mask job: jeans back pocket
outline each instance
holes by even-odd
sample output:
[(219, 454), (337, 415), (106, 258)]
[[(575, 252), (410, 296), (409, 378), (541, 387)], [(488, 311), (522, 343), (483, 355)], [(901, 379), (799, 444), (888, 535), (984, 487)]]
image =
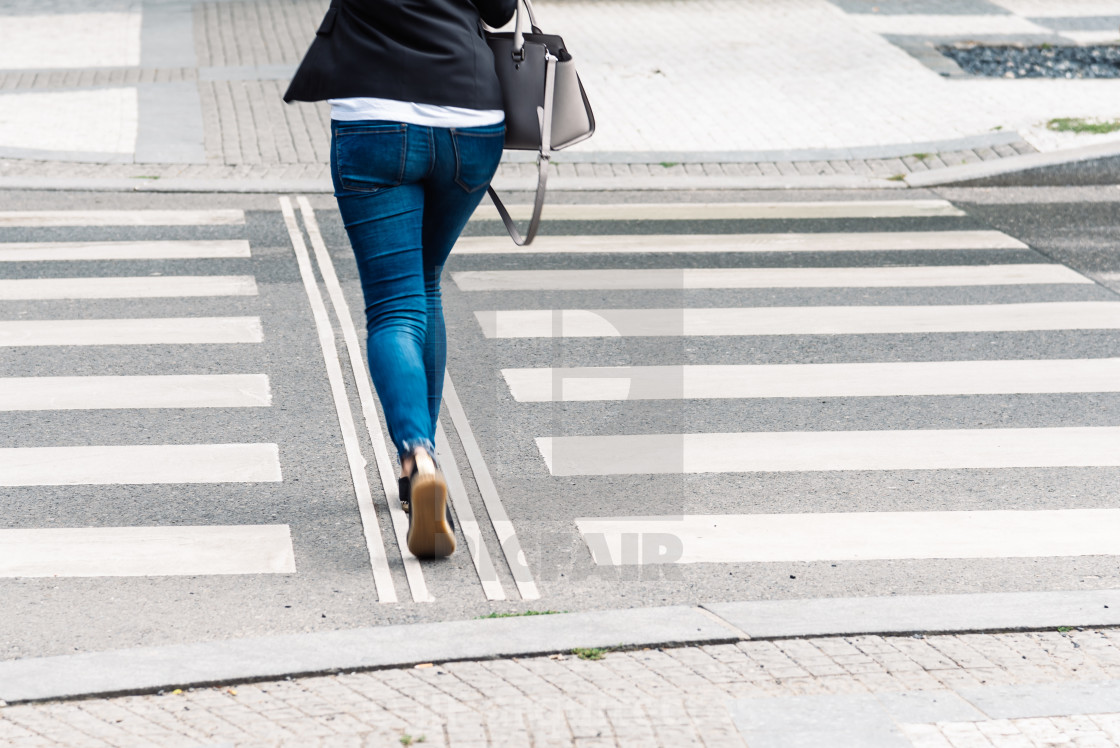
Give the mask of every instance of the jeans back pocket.
[(500, 161), (504, 144), (505, 124), (488, 126), (451, 129), (451, 137), (455, 152), (455, 182), (469, 194), (489, 185)]
[(403, 123), (385, 123), (352, 125), (336, 124), (333, 135), (335, 163), (338, 181), (344, 189), (365, 192), (373, 192), (403, 184), (406, 160), (406, 127)]

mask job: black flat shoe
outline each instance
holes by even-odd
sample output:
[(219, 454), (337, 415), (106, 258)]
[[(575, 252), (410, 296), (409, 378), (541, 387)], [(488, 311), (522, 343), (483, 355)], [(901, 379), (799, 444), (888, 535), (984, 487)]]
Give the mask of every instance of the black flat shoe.
[[(400, 479), (399, 486), (402, 490), (402, 505), (406, 490), (409, 519), (407, 544), (410, 551), (418, 558), (439, 558), (451, 555), (457, 548), (447, 500), (447, 487), (445, 479), (429, 455), (421, 451), (414, 456), (413, 467), (408, 479)], [(402, 485), (406, 480), (408, 484), (407, 489)]]

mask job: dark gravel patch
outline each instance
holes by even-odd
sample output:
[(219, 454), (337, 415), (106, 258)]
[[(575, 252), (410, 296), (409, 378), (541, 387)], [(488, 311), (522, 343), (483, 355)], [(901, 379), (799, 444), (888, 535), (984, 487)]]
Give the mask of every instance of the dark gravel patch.
[(1120, 45), (1076, 46), (1037, 46), (1033, 47), (961, 45), (939, 47), (939, 52), (954, 60), (966, 73), (988, 77), (1017, 78), (1058, 78), (1075, 79), (1098, 78), (1120, 78)]

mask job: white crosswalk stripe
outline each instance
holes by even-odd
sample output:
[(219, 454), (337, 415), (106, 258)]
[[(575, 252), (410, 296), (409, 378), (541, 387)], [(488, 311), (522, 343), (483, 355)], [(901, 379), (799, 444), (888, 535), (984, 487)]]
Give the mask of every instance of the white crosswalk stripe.
[(23, 300), (143, 298), (226, 296), (256, 296), (259, 292), (252, 276), (184, 276), (144, 277), (135, 277), (0, 279), (0, 301)]
[(184, 240), (176, 241), (73, 242), (55, 242), (29, 243), (17, 242), (0, 244), (0, 262), (77, 261), (130, 260), (199, 259), (248, 258), (251, 252), (249, 242), (242, 240)]
[(0, 449), (0, 485), (10, 486), (151, 484), (174, 483), (277, 482), (282, 481), (277, 444), (193, 444), (185, 445), (86, 446), (62, 447), (24, 447)]
[(1100, 555), (1120, 555), (1120, 509), (1075, 509), (1031, 511), (964, 511), (726, 515), (632, 518), (580, 518), (576, 523), (598, 565), (622, 565), (657, 563), (750, 563), (906, 559), (1069, 557)]
[(452, 273), (452, 277), (459, 288), (466, 291), (540, 290), (547, 291), (590, 290), (806, 288), (874, 288), (1051, 284), (1092, 284), (1093, 280), (1064, 266), (1053, 264), (1007, 264), (986, 266), (938, 266), (851, 268), (734, 268), (644, 270), (640, 269), (608, 270), (477, 271)]
[(487, 338), (803, 335), (844, 335), (909, 333), (1120, 329), (1120, 302), (1054, 302), (975, 305), (773, 307), (742, 308), (505, 310), (475, 312)]
[(12, 529), (0, 530), (0, 577), (49, 577), (148, 576), (291, 573), (296, 571), (290, 532), (287, 525), (239, 526), (118, 527), (106, 528)]
[(542, 437), (535, 441), (552, 475), (606, 475), (759, 472), (951, 469), (1120, 466), (1120, 427), (1027, 428), (857, 431), (800, 431), (697, 434), (649, 434), (597, 436)]
[(1027, 250), (1025, 244), (1001, 232), (995, 231), (960, 231), (846, 233), (667, 235), (540, 236), (528, 247), (516, 247), (505, 237), (464, 237), (456, 245), (455, 252), (460, 254), (615, 254), (694, 253), (828, 252), (987, 250)]
[(1120, 392), (1120, 358), (1058, 360), (1016, 360), (764, 365), (711, 365), (503, 369), (502, 374), (517, 402), (729, 398), (879, 397), (900, 396), (1100, 392)]
[[(258, 574), (291, 574), (297, 572), (290, 529), (286, 524), (190, 526), (8, 528), (0, 530), (0, 577), (92, 577)], [(168, 317), (25, 319), (15, 303), (129, 298), (150, 314), (151, 299), (258, 296), (257, 282), (252, 275), (153, 275), (50, 278), (27, 272), (27, 277), (0, 278), (0, 301), (12, 302), (12, 318), (0, 321), (0, 347), (260, 344), (264, 338), (261, 320), (255, 316), (217, 317)], [(281, 483), (280, 447), (275, 443), (80, 444), (68, 446), (21, 446), (0, 448), (0, 485), (8, 487), (228, 484)], [(60, 376), (55, 370), (48, 376), (0, 377), (0, 411), (132, 410), (160, 408), (262, 408), (273, 403), (268, 375), (257, 373)], [(0, 263), (244, 259), (252, 256), (248, 240), (185, 240), (170, 241), (0, 242)], [(0, 228), (191, 226), (241, 226), (246, 222), (243, 210), (51, 211), (0, 211)], [(76, 508), (78, 516), (98, 516), (98, 507)], [(73, 438), (62, 431), (60, 442)]]
[(263, 339), (263, 329), (259, 317), (234, 317), (216, 318), (193, 317), (185, 318), (99, 319), (0, 321), (0, 346), (51, 346), (221, 344), (260, 343)]
[(0, 378), (0, 411), (166, 408), (266, 407), (272, 403), (268, 377), (263, 374), (243, 375), (181, 375), (125, 376), (37, 377)]
[[(475, 309), (483, 336), (497, 341), (557, 338), (591, 339), (579, 351), (611, 338), (729, 336), (841, 336), (1120, 330), (1120, 303), (1054, 295), (1090, 286), (1095, 281), (1065, 266), (1029, 259), (1009, 264), (912, 264), (906, 263), (831, 267), (663, 267), (514, 270), (474, 266), (451, 274), (458, 288), (467, 293), (751, 289), (936, 289), (1002, 287), (1000, 303), (930, 304), (928, 292), (912, 305), (776, 306), (705, 308), (684, 302), (679, 308), (539, 308)], [(887, 422), (881, 430), (749, 430), (727, 433), (652, 433), (647, 419), (628, 433), (615, 422), (612, 434), (536, 434), (533, 441), (550, 475), (563, 480), (612, 476), (609, 489), (644, 505), (648, 477), (662, 475), (796, 474), (806, 480), (842, 471), (858, 482), (860, 472), (1013, 470), (1017, 469), (1120, 468), (1120, 426), (1088, 425), (1073, 411), (1060, 427), (892, 428), (889, 403), (882, 406)], [(700, 563), (726, 564), (862, 560), (1120, 556), (1120, 510), (1084, 508), (1009, 510), (1002, 506), (966, 511), (867, 511), (875, 502), (862, 501), (850, 512), (774, 514), (688, 514), (672, 516), (610, 516), (610, 501), (600, 517), (576, 517), (575, 526), (597, 565)], [(1120, 358), (1033, 358), (1023, 350), (1015, 360), (865, 360), (833, 363), (711, 364), (517, 368), (514, 360), (524, 348), (510, 348), (501, 373), (517, 403), (660, 401), (719, 399), (936, 397), (1120, 392)], [(548, 236), (535, 242), (530, 253), (627, 255), (783, 252), (816, 253), (952, 251), (970, 253), (1030, 249), (1001, 231), (938, 231), (784, 234)], [(651, 220), (856, 217), (861, 207), (823, 203), (815, 209), (793, 206), (652, 208), (564, 206), (562, 220)], [(465, 255), (520, 254), (498, 238), (465, 239)], [(920, 211), (876, 214), (880, 207), (867, 204), (863, 217), (900, 218)], [(1032, 300), (1027, 288), (1047, 285), (1045, 301)], [(1017, 287), (1024, 289), (1025, 301), (1005, 303)], [(721, 496), (710, 503), (733, 506), (737, 497)], [(618, 342), (609, 346), (617, 361)]]
[[(792, 219), (882, 218), (964, 216), (964, 212), (947, 201), (938, 199), (918, 200), (893, 200), (730, 203), (682, 203), (586, 204), (552, 204), (547, 206), (546, 221), (669, 220), (737, 220)], [(472, 216), (473, 220), (501, 220), (497, 210), (489, 201), (484, 201)], [(506, 207), (516, 220), (525, 220), (531, 215), (531, 205), (512, 205)]]
[(242, 225), (246, 222), (244, 212), (236, 209), (216, 209), (212, 210), (118, 210), (6, 211), (0, 212), (0, 228), (16, 227), (101, 226), (183, 226)]

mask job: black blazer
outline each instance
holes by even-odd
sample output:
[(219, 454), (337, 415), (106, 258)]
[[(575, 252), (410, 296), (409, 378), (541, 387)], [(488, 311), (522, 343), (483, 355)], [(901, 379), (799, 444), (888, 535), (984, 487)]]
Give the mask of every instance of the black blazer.
[(333, 0), (314, 39), (285, 94), (284, 101), (318, 101), (330, 98), (375, 97), (409, 102), (480, 109), (502, 109), (502, 100), (492, 55), (483, 35), (483, 21), (493, 27), (505, 25), (515, 13), (517, 0)]

